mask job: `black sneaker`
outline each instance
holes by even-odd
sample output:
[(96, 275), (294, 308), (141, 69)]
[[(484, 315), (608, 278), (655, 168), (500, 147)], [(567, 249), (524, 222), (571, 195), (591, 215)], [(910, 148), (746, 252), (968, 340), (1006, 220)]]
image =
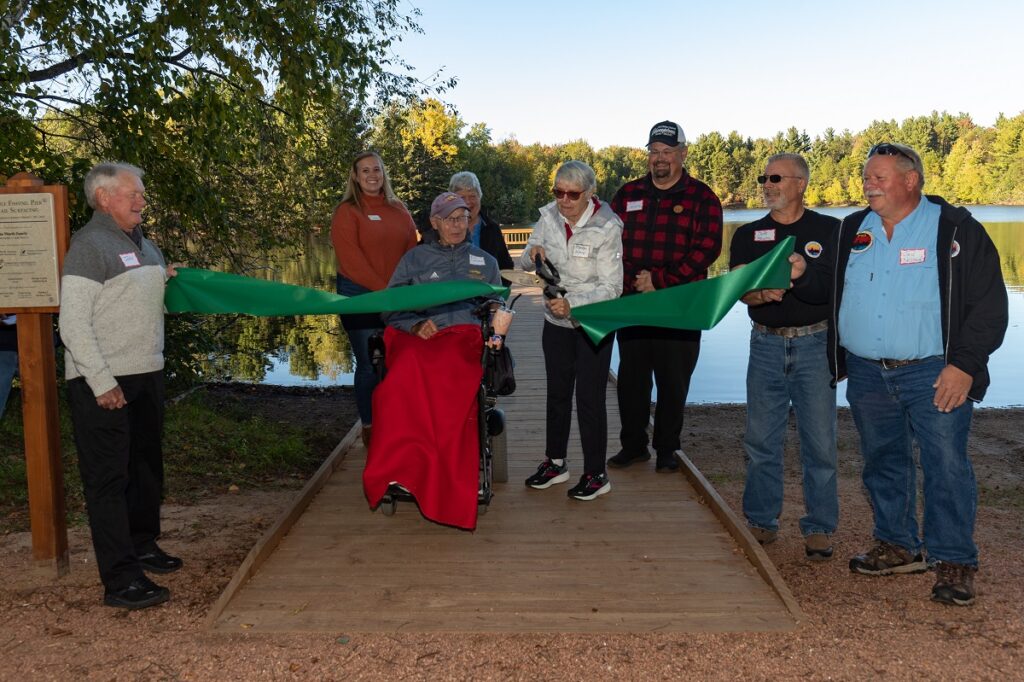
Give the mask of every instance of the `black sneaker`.
[(598, 474), (584, 474), (581, 478), (578, 484), (568, 491), (568, 497), (579, 500), (585, 501), (592, 500), (601, 495), (608, 493), (611, 489), (611, 484), (605, 472)]
[(529, 487), (536, 489), (545, 489), (555, 484), (566, 482), (570, 477), (567, 464), (564, 460), (561, 466), (556, 465), (549, 459), (545, 459), (538, 467), (537, 471), (526, 480), (525, 484)]
[(868, 575), (878, 576), (896, 574), (913, 574), (925, 572), (928, 568), (921, 553), (914, 555), (902, 547), (878, 540), (873, 548), (864, 554), (858, 555), (850, 559), (849, 567), (852, 572)]
[(170, 591), (166, 588), (158, 585), (144, 576), (134, 580), (122, 589), (105, 591), (104, 604), (108, 606), (133, 610), (145, 608), (165, 602), (170, 598)]
[(138, 555), (138, 561), (143, 570), (150, 573), (167, 574), (178, 570), (183, 566), (183, 562), (180, 558), (169, 555), (155, 544), (152, 550)]
[(937, 576), (936, 581), (932, 589), (932, 600), (949, 605), (966, 606), (973, 604), (975, 597), (973, 578), (977, 568), (972, 566), (945, 562), (939, 562), (934, 566)]
[(657, 473), (672, 473), (679, 470), (679, 463), (675, 455), (675, 452), (664, 454), (658, 454), (656, 460), (656, 467), (655, 469)]
[(614, 468), (625, 468), (635, 463), (649, 461), (651, 457), (650, 453), (646, 449), (641, 453), (629, 453), (624, 450), (622, 450), (607, 460), (607, 464)]

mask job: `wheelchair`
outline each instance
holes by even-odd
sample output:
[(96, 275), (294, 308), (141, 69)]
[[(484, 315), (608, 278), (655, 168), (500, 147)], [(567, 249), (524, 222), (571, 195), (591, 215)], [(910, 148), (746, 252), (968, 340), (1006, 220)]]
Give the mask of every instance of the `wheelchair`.
[[(503, 483), (508, 481), (508, 458), (506, 425), (504, 412), (498, 405), (498, 396), (491, 380), (493, 372), (487, 370), (493, 363), (494, 350), (484, 343), (481, 361), (484, 370), (480, 385), (477, 391), (479, 462), (478, 491), (477, 498), (478, 514), (485, 514), (493, 497), (493, 483)], [(386, 517), (394, 515), (400, 502), (416, 502), (415, 497), (404, 488), (393, 483), (379, 502), (379, 508)], [(377, 333), (369, 338), (369, 354), (379, 382), (383, 379), (386, 371), (385, 360), (385, 345), (382, 333)], [(482, 339), (490, 339), (493, 333), (490, 323), (490, 315), (494, 300), (485, 300), (474, 309), (474, 316), (480, 320)]]

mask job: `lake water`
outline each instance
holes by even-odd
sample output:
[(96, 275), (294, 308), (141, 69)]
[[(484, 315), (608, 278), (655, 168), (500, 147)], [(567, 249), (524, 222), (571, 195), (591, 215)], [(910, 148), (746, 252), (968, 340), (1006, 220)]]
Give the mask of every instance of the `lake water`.
[[(984, 224), (999, 250), (1010, 303), (1010, 324), (1003, 344), (990, 359), (989, 369), (993, 379), (982, 407), (1024, 406), (1024, 358), (1019, 350), (1024, 344), (1024, 207), (979, 206), (970, 208), (973, 215)], [(689, 403), (745, 403), (745, 381), (750, 325), (745, 306), (737, 303), (716, 328), (703, 333), (700, 358), (691, 383)], [(288, 344), (267, 359), (263, 376), (248, 377), (268, 384), (313, 386), (351, 384), (351, 363), (343, 343), (336, 348), (335, 356), (325, 350), (322, 342), (314, 352)], [(320, 260), (318, 267), (306, 268), (306, 275), (286, 277), (282, 280), (332, 290), (331, 283), (324, 284), (324, 273), (334, 272), (334, 254), (327, 245), (310, 245), (305, 257)], [(726, 250), (736, 227), (765, 215), (764, 209), (725, 210), (725, 242)], [(728, 255), (725, 251), (711, 269), (712, 277), (727, 271)], [(842, 218), (857, 208), (826, 208), (817, 211)], [(841, 383), (837, 396), (839, 404), (846, 405), (845, 383)], [(303, 356), (302, 363), (292, 356), (297, 353)], [(315, 367), (311, 369), (311, 356), (316, 356)], [(319, 272), (309, 280), (309, 271)]]

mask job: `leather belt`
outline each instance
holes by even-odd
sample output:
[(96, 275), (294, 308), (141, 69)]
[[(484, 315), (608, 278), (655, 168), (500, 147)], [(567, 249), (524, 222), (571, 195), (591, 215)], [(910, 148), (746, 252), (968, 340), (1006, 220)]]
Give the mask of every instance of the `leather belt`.
[(797, 327), (770, 327), (754, 322), (752, 324), (753, 328), (762, 333), (780, 336), (787, 338), (793, 338), (805, 336), (817, 333), (828, 329), (828, 320), (823, 320), (821, 322), (809, 325)]
[(872, 360), (870, 361), (879, 364), (884, 369), (890, 370), (904, 367), (918, 363), (923, 361), (926, 358), (903, 360), (882, 358), (884, 359)]

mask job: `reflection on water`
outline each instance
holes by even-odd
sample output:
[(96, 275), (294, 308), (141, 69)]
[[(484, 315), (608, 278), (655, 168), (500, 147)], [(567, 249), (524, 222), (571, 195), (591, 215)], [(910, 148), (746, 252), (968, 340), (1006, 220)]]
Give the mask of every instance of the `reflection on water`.
[[(204, 372), (212, 377), (281, 385), (314, 385), (351, 384), (353, 367), (348, 339), (335, 315), (301, 315), (290, 317), (274, 317), (222, 316), (206, 318), (202, 321), (215, 327), (210, 330), (216, 337), (220, 348), (231, 349), (223, 355), (210, 358), (203, 363)], [(335, 257), (328, 241), (311, 238), (301, 251), (293, 250), (279, 252), (270, 259), (249, 264), (245, 275), (286, 283), (334, 291)]]
[[(238, 318), (220, 332), (225, 347), (234, 349), (224, 357), (208, 361), (208, 371), (244, 380), (285, 385), (318, 385), (351, 384), (352, 361), (347, 339), (336, 316), (298, 316), (291, 318)], [(993, 380), (983, 406), (1024, 405), (1024, 362), (1017, 351), (1024, 341), (1024, 207), (972, 207), (972, 213), (985, 224), (1000, 253), (1003, 272), (1010, 295), (1010, 325), (1003, 346), (991, 357), (990, 368)], [(699, 403), (744, 402), (749, 330), (749, 319), (743, 306), (737, 304), (716, 328), (704, 333), (700, 358), (691, 384), (690, 401)], [(311, 239), (303, 253), (282, 253), (245, 274), (333, 291), (336, 262), (328, 239)], [(725, 251), (709, 271), (715, 277), (727, 271), (728, 258), (727, 247), (737, 226), (764, 216), (764, 209), (725, 212)], [(821, 211), (841, 218), (856, 209), (825, 209)], [(845, 384), (839, 385), (838, 402), (845, 405)]]

